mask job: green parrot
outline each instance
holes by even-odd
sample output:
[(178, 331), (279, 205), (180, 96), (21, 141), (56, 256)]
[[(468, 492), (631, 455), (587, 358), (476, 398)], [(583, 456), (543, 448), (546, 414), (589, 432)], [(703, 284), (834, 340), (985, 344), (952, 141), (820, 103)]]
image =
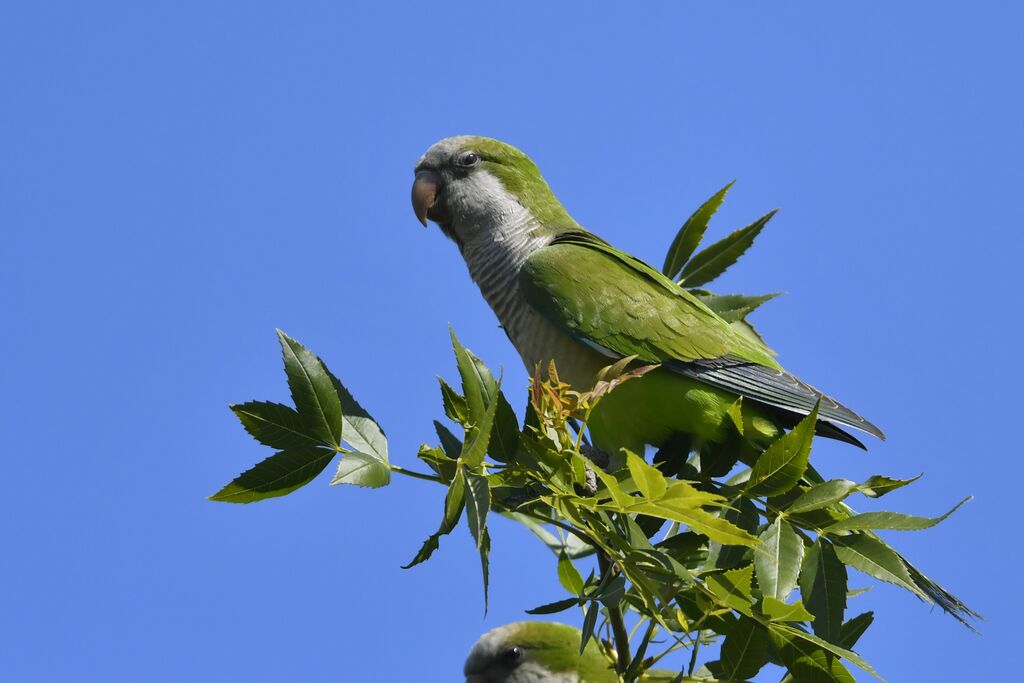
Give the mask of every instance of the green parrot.
[(466, 683), (616, 683), (618, 679), (613, 662), (604, 656), (595, 640), (590, 640), (581, 655), (579, 648), (582, 636), (580, 630), (564, 624), (545, 622), (516, 622), (492, 630), (483, 635), (471, 649), (464, 666)]
[[(588, 424), (593, 444), (620, 464), (623, 447), (641, 455), (646, 444), (661, 448), (681, 437), (687, 452), (739, 444), (759, 450), (818, 406), (817, 434), (864, 446), (840, 426), (851, 427), (885, 439), (880, 429), (853, 411), (782, 369), (770, 351), (736, 330), (678, 284), (644, 262), (617, 249), (576, 223), (555, 196), (531, 159), (517, 149), (497, 140), (474, 136), (447, 137), (433, 145), (417, 162), (411, 200), (416, 216), (425, 227), (429, 218), (458, 246), (471, 274), (530, 373), (554, 360), (560, 377), (578, 390), (590, 390), (600, 369), (619, 359), (635, 355), (637, 364), (656, 364), (658, 368), (620, 386), (597, 405)], [(742, 435), (727, 411), (742, 396)]]

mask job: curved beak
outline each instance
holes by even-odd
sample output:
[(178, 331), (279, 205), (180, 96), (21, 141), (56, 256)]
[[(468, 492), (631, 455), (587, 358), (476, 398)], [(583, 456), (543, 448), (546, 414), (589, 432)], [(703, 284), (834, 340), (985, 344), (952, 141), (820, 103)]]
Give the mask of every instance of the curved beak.
[(427, 228), (428, 211), (436, 205), (442, 179), (432, 170), (425, 169), (417, 172), (411, 193), (412, 203), (417, 219)]

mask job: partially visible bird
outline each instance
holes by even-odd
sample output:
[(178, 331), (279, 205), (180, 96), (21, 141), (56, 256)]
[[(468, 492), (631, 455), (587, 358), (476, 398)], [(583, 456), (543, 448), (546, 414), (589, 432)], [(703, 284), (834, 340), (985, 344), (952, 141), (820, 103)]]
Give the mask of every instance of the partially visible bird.
[(546, 622), (516, 622), (492, 630), (484, 634), (471, 649), (464, 666), (466, 683), (614, 683), (618, 681), (613, 662), (603, 655), (598, 645), (592, 639), (580, 655), (581, 631), (565, 624)]
[(530, 372), (554, 359), (560, 376), (579, 390), (590, 389), (600, 368), (626, 356), (637, 356), (637, 363), (658, 364), (657, 370), (622, 385), (603, 400), (593, 412), (589, 427), (595, 446), (613, 456), (623, 447), (642, 454), (644, 445), (664, 446), (677, 437), (684, 437), (687, 451), (737, 442), (739, 431), (727, 411), (742, 396), (742, 444), (761, 448), (819, 405), (818, 434), (864, 446), (839, 426), (853, 427), (883, 439), (882, 431), (861, 416), (782, 369), (770, 352), (734, 329), (689, 292), (641, 260), (620, 251), (576, 223), (554, 195), (535, 164), (526, 155), (506, 143), (483, 137), (458, 135), (435, 143), (416, 164), (411, 200), (417, 217), (425, 226), (430, 218), (457, 244), (473, 278)]

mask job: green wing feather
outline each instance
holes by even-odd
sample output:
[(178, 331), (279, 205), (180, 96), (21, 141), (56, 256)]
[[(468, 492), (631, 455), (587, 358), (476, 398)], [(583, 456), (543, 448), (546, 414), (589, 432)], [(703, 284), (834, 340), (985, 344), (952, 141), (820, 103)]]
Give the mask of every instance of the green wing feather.
[(559, 236), (549, 245), (527, 258), (520, 276), (520, 286), (529, 304), (551, 322), (585, 343), (616, 356), (636, 355), (649, 362), (702, 360), (730, 356), (772, 368), (780, 367), (769, 353), (737, 332), (695, 297), (646, 263), (617, 250), (590, 233), (573, 231)]
[(821, 418), (859, 429), (884, 439), (882, 431), (853, 411), (782, 369), (769, 352), (730, 326), (685, 289), (645, 263), (614, 248), (586, 231), (567, 231), (528, 258), (520, 272), (519, 285), (528, 303), (551, 323), (583, 343), (613, 358), (635, 355), (644, 361), (661, 363), (681, 374), (790, 413), (807, 415), (818, 403)]

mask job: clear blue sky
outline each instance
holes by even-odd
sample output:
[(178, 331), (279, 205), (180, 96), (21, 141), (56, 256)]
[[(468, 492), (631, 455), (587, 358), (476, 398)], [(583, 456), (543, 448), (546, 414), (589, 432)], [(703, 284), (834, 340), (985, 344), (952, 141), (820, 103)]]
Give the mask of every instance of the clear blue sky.
[(1014, 3), (889, 3), (826, 8), (819, 3), (654, 3), (642, 9), (521, 3), (506, 11), (471, 3), (413, 3), (344, 10), (341, 3), (36, 3), (6, 3), (0, 26), (0, 297), (2, 308), (3, 558), (0, 562), (0, 667), (6, 680), (460, 680), (463, 656), (480, 631), (522, 617), (522, 610), (562, 596), (546, 549), (510, 523), (495, 522), (491, 612), (483, 619), (478, 565), (466, 531), (458, 531), (427, 566), (401, 570), (440, 515), (439, 490), (407, 479), (381, 492), (327, 487), (327, 476), (287, 498), (244, 507), (210, 503), (204, 497), (266, 454), (241, 431), (226, 405), (253, 398), (287, 399), (273, 328), (280, 327), (321, 353), (389, 432), (393, 460), (408, 466), (440, 413), (435, 374), (454, 375), (447, 325), (493, 366), (504, 366), (507, 387), (524, 386), (525, 371), (468, 277), (454, 246), (416, 223), (407, 200), (414, 161), (434, 140), (475, 132), (507, 140), (528, 151), (577, 220), (621, 247), (657, 263), (682, 219), (725, 181), (739, 180), (713, 227), (719, 236), (776, 206), (783, 209), (721, 289), (747, 292), (788, 291), (755, 316), (787, 367), (842, 398), (885, 428), (890, 438), (867, 453), (826, 443), (817, 452), (825, 472), (850, 476), (927, 474), (920, 484), (883, 501), (904, 511), (936, 515), (968, 493), (978, 498), (937, 529), (896, 539), (912, 560), (988, 617), (979, 638), (896, 588), (879, 587), (853, 604), (880, 614), (858, 649), (891, 681), (1000, 680), (1020, 638), (1016, 548), (1020, 446), (1016, 404), (1022, 211), (1024, 12)]

